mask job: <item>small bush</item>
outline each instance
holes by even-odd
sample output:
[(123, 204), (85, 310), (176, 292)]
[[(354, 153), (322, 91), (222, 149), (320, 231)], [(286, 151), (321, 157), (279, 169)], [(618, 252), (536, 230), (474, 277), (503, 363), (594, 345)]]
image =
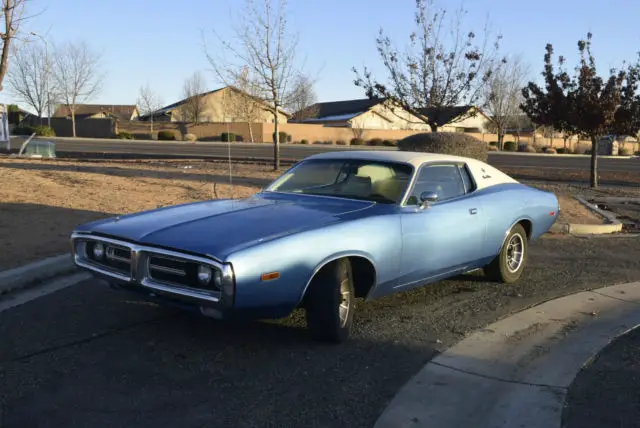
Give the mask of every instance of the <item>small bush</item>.
[(359, 138), (352, 138), (350, 141), (350, 145), (364, 145), (365, 141), (363, 139)]
[(498, 150), (497, 146), (493, 145), (489, 145), (488, 147), (487, 145), (487, 150), (491, 152), (497, 152)]
[(238, 142), (244, 142), (244, 137), (241, 135), (235, 135), (235, 141)]
[(120, 131), (119, 133), (118, 131), (117, 138), (120, 139), (134, 139), (134, 138), (133, 134), (124, 131)]
[(465, 133), (447, 132), (437, 132), (433, 133), (425, 133), (415, 134), (398, 141), (398, 147), (400, 151), (411, 151), (437, 153), (461, 156), (477, 159), (484, 162), (488, 161), (487, 144), (474, 137)]
[(368, 146), (382, 146), (383, 142), (383, 140), (379, 138), (375, 138), (368, 140), (367, 143)]
[(290, 143), (292, 142), (292, 136), (291, 134), (287, 134), (287, 139), (286, 141)]
[(300, 141), (300, 144), (309, 144), (309, 141), (306, 139), (304, 139)]
[(175, 132), (171, 131), (163, 130), (165, 131), (159, 131), (158, 134), (158, 140), (170, 141), (171, 140), (176, 140)]
[[(291, 142), (292, 137), (285, 132), (283, 131), (279, 131), (279, 142)], [(276, 136), (275, 131), (272, 135), (272, 141), (275, 140)]]
[(621, 156), (629, 156), (633, 153), (631, 149), (626, 147), (623, 147), (619, 149), (618, 154)]
[(184, 139), (185, 141), (189, 141), (193, 142), (198, 140), (196, 139), (198, 139), (196, 135), (191, 133), (187, 133), (188, 134), (185, 134)]
[(383, 146), (392, 147), (397, 145), (397, 141), (386, 139), (382, 141), (382, 144)]
[(488, 143), (490, 144), (488, 145), (492, 146), (497, 147), (498, 143), (497, 141), (492, 141)]
[(33, 128), (34, 132), (39, 136), (52, 137), (56, 135), (54, 129), (48, 126), (44, 125), (38, 125)]
[(27, 126), (14, 127), (13, 132), (14, 135), (30, 135), (34, 133), (34, 127), (33, 127), (29, 125), (25, 125)]
[(519, 152), (530, 153), (535, 153), (536, 151), (536, 149), (532, 146), (528, 144), (523, 144), (525, 145), (521, 145), (518, 150)]
[(636, 151), (634, 154), (634, 155), (639, 156), (640, 156), (640, 151)]
[(323, 141), (317, 140), (312, 143), (315, 145), (319, 145), (323, 144)]
[(562, 147), (564, 148), (557, 148), (556, 150), (557, 154), (568, 154), (570, 153), (570, 149), (566, 148)]
[(517, 145), (515, 142), (511, 141), (506, 141), (508, 142), (504, 142), (504, 150), (507, 151), (516, 151), (517, 149)]
[(337, 140), (336, 143), (336, 145), (345, 145), (348, 143), (344, 140)]
[(557, 153), (556, 149), (548, 147), (544, 149), (544, 153), (549, 154), (557, 154)]
[(236, 137), (234, 133), (230, 132), (222, 132), (220, 137), (222, 142), (234, 142), (236, 139)]

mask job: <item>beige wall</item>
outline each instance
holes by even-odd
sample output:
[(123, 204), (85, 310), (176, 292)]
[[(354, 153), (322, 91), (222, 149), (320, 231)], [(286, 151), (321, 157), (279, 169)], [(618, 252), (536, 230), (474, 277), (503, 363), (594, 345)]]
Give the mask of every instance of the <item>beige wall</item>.
[[(331, 141), (335, 142), (341, 140), (348, 142), (357, 135), (353, 132), (357, 132), (360, 130), (342, 127), (327, 127), (319, 125), (287, 123), (280, 126), (280, 130), (292, 135), (292, 141), (300, 141), (305, 139), (312, 143), (315, 141)], [(375, 138), (396, 140), (424, 131), (387, 130), (381, 129), (366, 129), (362, 131), (362, 138), (366, 140)], [(263, 125), (263, 135), (269, 139), (274, 131), (274, 125), (265, 123)]]
[[(247, 103), (249, 103), (248, 107), (252, 112), (251, 116), (254, 123), (272, 123), (274, 119), (271, 111), (267, 110), (263, 104), (243, 96), (228, 88), (226, 88), (204, 96), (202, 100), (202, 106), (200, 122), (247, 122)], [(171, 122), (180, 122), (184, 121), (184, 116), (183, 111), (185, 107), (181, 106), (172, 111)], [(285, 122), (289, 119), (285, 114), (279, 113), (279, 122)]]
[(487, 130), (488, 119), (484, 115), (477, 113), (476, 115), (467, 117), (465, 119), (448, 124), (441, 127), (439, 129), (440, 132), (457, 132), (457, 129), (461, 128), (474, 129), (478, 129), (486, 132)]
[[(158, 131), (167, 130), (174, 131), (178, 140), (184, 140), (184, 136), (188, 133), (194, 134), (202, 141), (208, 141), (219, 140), (220, 136), (223, 132), (232, 132), (243, 137), (245, 142), (250, 142), (249, 123), (211, 123), (187, 124), (172, 122), (154, 122), (154, 133), (153, 138), (155, 139)], [(118, 132), (122, 131), (132, 133), (139, 139), (150, 138), (150, 122), (131, 121), (129, 122), (118, 122)], [(250, 125), (253, 131), (254, 142), (262, 142), (263, 138), (262, 128), (262, 124), (254, 123)]]
[(355, 128), (374, 129), (401, 130), (419, 130), (426, 132), (430, 132), (430, 126), (422, 121), (417, 117), (403, 109), (399, 107), (392, 108), (385, 104), (380, 104), (365, 113), (350, 120), (351, 126)]

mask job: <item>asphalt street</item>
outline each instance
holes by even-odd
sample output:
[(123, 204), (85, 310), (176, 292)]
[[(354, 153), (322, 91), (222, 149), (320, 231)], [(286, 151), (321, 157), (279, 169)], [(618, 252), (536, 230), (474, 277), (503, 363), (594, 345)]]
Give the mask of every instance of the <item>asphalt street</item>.
[(301, 312), (279, 321), (231, 325), (151, 305), (125, 293), (110, 290), (97, 280), (87, 281), (0, 313), (0, 426), (4, 428), (53, 427), (171, 426), (190, 427), (371, 427), (395, 392), (432, 357), (466, 335), (508, 314), (546, 300), (580, 290), (640, 280), (640, 238), (577, 238), (549, 235), (531, 246), (528, 267), (521, 282), (509, 285), (486, 282), (482, 276), (469, 275), (367, 303), (361, 303), (356, 314), (355, 332), (350, 342), (338, 346), (317, 344), (308, 338)]
[(592, 428), (613, 427), (636, 428), (640, 427), (640, 390), (638, 386), (640, 379), (640, 328), (618, 338), (600, 352), (595, 359), (580, 372), (570, 387), (567, 397), (567, 404), (563, 413), (563, 426), (567, 428)]
[[(128, 140), (73, 139), (55, 138), (56, 151), (62, 153), (102, 153), (205, 158), (209, 157), (222, 158), (231, 155), (232, 159), (248, 158), (269, 160), (273, 158), (273, 145), (265, 143), (213, 143), (205, 142), (190, 143), (178, 142), (144, 142)], [(489, 153), (489, 163), (498, 167), (538, 168), (542, 170), (546, 168), (576, 170), (588, 170), (590, 163), (589, 156), (578, 157), (559, 155), (536, 156), (521, 154), (499, 154)], [(332, 150), (360, 150), (364, 149), (389, 150), (396, 148), (357, 146), (296, 145), (290, 144), (283, 144), (280, 149), (281, 159), (289, 161), (298, 161), (310, 155)], [(600, 158), (599, 163), (599, 171), (640, 172), (640, 159), (620, 159)], [(14, 148), (19, 148), (19, 140), (15, 139), (12, 144)]]

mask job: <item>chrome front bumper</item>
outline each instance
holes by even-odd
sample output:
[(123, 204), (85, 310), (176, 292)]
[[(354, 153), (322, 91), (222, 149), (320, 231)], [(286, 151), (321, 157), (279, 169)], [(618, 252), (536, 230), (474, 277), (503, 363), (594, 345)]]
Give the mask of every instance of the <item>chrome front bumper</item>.
[[(152, 293), (195, 304), (209, 307), (226, 308), (233, 308), (235, 291), (235, 280), (232, 265), (225, 263), (221, 263), (215, 260), (183, 253), (156, 248), (90, 234), (80, 233), (72, 233), (71, 238), (73, 259), (76, 266), (80, 267), (109, 282), (124, 286), (132, 286), (145, 289)], [(222, 280), (222, 285), (219, 290), (213, 290), (198, 288), (181, 284), (160, 281), (152, 277), (149, 267), (149, 259), (155, 256), (160, 256), (178, 260), (206, 265), (221, 272)], [(106, 246), (112, 246), (129, 252), (129, 258), (126, 262), (122, 262), (123, 258), (119, 258), (122, 264), (129, 264), (127, 269), (118, 269), (108, 265), (99, 263), (91, 259), (87, 253), (87, 244), (100, 243)]]

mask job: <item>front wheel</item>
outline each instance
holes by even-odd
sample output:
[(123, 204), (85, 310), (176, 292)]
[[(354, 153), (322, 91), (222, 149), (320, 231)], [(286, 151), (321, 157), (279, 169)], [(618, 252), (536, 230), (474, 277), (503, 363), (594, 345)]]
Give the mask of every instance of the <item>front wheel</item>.
[(511, 283), (517, 281), (522, 275), (526, 262), (526, 258), (528, 254), (526, 231), (521, 224), (516, 224), (509, 232), (499, 254), (488, 265), (484, 267), (485, 274), (489, 279), (506, 283)]
[(344, 341), (348, 338), (353, 322), (355, 307), (355, 296), (350, 262), (346, 259), (341, 259), (331, 263), (323, 268), (313, 279), (310, 284), (307, 297), (306, 312), (307, 325), (313, 338), (319, 341), (339, 343)]

